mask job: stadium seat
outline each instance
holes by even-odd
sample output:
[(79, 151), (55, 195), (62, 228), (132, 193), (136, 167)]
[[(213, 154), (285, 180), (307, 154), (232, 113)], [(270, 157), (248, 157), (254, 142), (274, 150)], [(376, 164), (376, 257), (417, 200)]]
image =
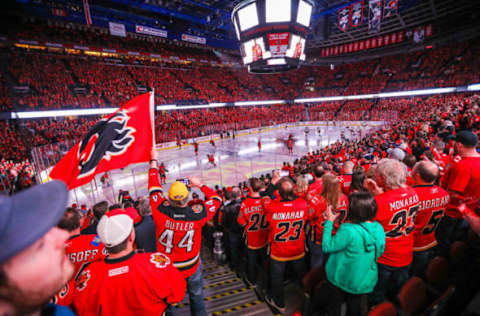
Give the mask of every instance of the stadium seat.
[(426, 307), (427, 303), (427, 290), (425, 282), (421, 278), (417, 277), (413, 277), (408, 280), (405, 283), (402, 287), (398, 295), (398, 299), (400, 308), (406, 315), (418, 315)]
[(368, 313), (368, 316), (396, 316), (397, 314), (395, 306), (390, 302), (386, 301), (376, 306)]
[(447, 259), (443, 257), (438, 256), (432, 259), (431, 259), (427, 266), (425, 273), (425, 277), (428, 284), (432, 286), (436, 290), (442, 290), (446, 287), (448, 279), (448, 271), (449, 267)]
[(446, 312), (446, 308), (448, 304), (448, 303), (455, 292), (455, 286), (451, 285), (431, 304), (423, 313), (423, 315), (428, 316), (438, 316), (447, 315)]

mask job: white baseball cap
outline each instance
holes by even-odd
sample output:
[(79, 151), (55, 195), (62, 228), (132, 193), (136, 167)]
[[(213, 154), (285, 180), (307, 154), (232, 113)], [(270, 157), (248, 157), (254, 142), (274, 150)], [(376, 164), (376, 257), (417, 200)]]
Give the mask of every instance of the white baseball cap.
[(112, 247), (116, 246), (125, 241), (132, 231), (133, 227), (133, 222), (132, 218), (128, 215), (124, 213), (115, 213), (110, 214), (108, 213), (101, 218), (98, 224), (97, 228), (97, 232), (103, 244), (107, 247)]

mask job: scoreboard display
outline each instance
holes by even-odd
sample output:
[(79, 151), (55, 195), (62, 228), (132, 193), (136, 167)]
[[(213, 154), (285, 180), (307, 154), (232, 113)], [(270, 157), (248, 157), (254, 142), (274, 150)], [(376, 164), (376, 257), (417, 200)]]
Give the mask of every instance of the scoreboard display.
[(310, 25), (311, 16), (313, 9), (313, 2), (309, 0), (247, 0), (236, 6), (233, 11), (232, 18), (239, 44), (243, 62), (252, 73), (269, 73), (286, 71), (298, 68), (300, 61), (305, 60), (305, 51), (306, 38), (311, 30)]

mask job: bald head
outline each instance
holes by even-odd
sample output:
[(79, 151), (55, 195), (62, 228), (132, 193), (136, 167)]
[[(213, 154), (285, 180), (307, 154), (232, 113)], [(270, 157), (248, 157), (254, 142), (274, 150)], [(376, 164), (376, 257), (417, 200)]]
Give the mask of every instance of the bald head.
[(436, 164), (432, 162), (427, 160), (422, 160), (424, 161), (417, 162), (414, 167), (412, 171), (416, 184), (433, 184), (438, 179), (440, 172), (439, 168)]

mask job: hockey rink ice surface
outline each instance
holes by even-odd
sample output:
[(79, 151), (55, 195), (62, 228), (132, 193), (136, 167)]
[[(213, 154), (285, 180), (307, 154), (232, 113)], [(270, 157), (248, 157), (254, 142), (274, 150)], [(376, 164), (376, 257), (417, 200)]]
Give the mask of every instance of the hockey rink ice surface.
[[(365, 125), (348, 127), (319, 125), (308, 127), (309, 133), (305, 133), (305, 126), (279, 127), (264, 128), (261, 132), (251, 133), (240, 131), (235, 138), (215, 138), (216, 148), (207, 141), (199, 143), (198, 157), (194, 153), (193, 145), (183, 145), (179, 150), (178, 147), (159, 149), (159, 163), (163, 162), (167, 170), (167, 184), (163, 185), (165, 193), (168, 189), (169, 185), (177, 179), (193, 176), (200, 177), (204, 184), (212, 187), (216, 185), (223, 186), (232, 186), (246, 180), (250, 177), (268, 173), (275, 169), (280, 169), (284, 162), (291, 162), (310, 151), (314, 151), (340, 139), (342, 131), (347, 139), (357, 138), (379, 128)], [(69, 203), (85, 204), (89, 207), (102, 200), (106, 200), (111, 204), (116, 203), (119, 190), (128, 190), (133, 198), (148, 195), (148, 163), (133, 164), (123, 169), (109, 171), (109, 184), (103, 185), (100, 181), (101, 174), (96, 176), (95, 181), (71, 191)], [(285, 142), (292, 133), (294, 141), (293, 154), (289, 154)], [(216, 167), (208, 162), (207, 154), (214, 154)], [(260, 152), (257, 145), (260, 138), (262, 147)]]

